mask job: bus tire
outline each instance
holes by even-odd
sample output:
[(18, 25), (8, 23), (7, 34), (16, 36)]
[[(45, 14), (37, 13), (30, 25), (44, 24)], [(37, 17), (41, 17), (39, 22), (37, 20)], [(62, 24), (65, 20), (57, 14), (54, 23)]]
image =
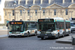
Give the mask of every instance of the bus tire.
[(59, 37), (59, 32), (57, 37), (54, 38), (58, 39)]
[(73, 33), (73, 31), (70, 32)]
[(29, 38), (30, 35), (30, 32), (27, 33)]
[(42, 40), (44, 40), (43, 36), (41, 39)]
[(66, 35), (69, 36), (69, 34)]
[(62, 36), (64, 37), (64, 35), (65, 37), (64, 32)]
[(8, 36), (8, 38), (11, 38), (11, 36)]
[(37, 34), (37, 30), (35, 33), (35, 37)]

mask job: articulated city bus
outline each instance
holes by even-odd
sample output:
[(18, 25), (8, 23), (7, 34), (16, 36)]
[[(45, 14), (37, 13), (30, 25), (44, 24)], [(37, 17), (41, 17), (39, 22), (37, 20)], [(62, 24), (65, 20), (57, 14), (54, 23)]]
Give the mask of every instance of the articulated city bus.
[(38, 22), (38, 30), (37, 37), (42, 39), (49, 38), (59, 38), (61, 36), (69, 35), (70, 33), (70, 21), (66, 20), (56, 19), (39, 19)]
[(8, 35), (9, 37), (14, 36), (29, 36), (34, 34), (35, 36), (37, 33), (37, 22), (33, 21), (9, 21), (8, 26), (8, 32), (9, 30)]

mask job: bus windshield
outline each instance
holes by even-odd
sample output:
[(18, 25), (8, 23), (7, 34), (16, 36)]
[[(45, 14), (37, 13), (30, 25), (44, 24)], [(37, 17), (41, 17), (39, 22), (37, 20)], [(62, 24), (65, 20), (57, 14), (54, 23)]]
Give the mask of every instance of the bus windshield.
[(30, 24), (32, 23), (28, 24), (28, 28), (36, 28), (36, 25), (34, 24)]
[(39, 30), (44, 31), (51, 31), (55, 30), (55, 26), (53, 22), (53, 24), (51, 23), (45, 23), (47, 24), (43, 23), (40, 23), (39, 26)]
[(15, 31), (23, 32), (23, 25), (9, 25), (9, 28), (10, 32), (15, 32), (13, 31), (17, 32)]

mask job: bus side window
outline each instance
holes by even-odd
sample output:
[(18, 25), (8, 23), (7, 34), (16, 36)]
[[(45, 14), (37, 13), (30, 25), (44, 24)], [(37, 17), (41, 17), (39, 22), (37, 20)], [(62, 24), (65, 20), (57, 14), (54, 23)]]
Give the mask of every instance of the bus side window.
[(59, 23), (56, 23), (56, 30), (60, 29), (59, 28)]
[(27, 26), (25, 22), (25, 24), (25, 29)]
[(60, 29), (64, 29), (64, 23), (62, 22), (61, 21), (60, 26), (61, 24)]
[(66, 26), (67, 29), (70, 28), (70, 23), (68, 22), (67, 21)]

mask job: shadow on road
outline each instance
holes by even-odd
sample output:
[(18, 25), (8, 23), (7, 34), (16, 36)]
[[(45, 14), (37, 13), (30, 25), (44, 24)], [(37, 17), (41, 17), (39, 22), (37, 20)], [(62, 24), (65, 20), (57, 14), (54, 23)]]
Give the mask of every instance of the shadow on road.
[(34, 36), (35, 35), (30, 35), (32, 36), (12, 36), (7, 38), (26, 38)]

